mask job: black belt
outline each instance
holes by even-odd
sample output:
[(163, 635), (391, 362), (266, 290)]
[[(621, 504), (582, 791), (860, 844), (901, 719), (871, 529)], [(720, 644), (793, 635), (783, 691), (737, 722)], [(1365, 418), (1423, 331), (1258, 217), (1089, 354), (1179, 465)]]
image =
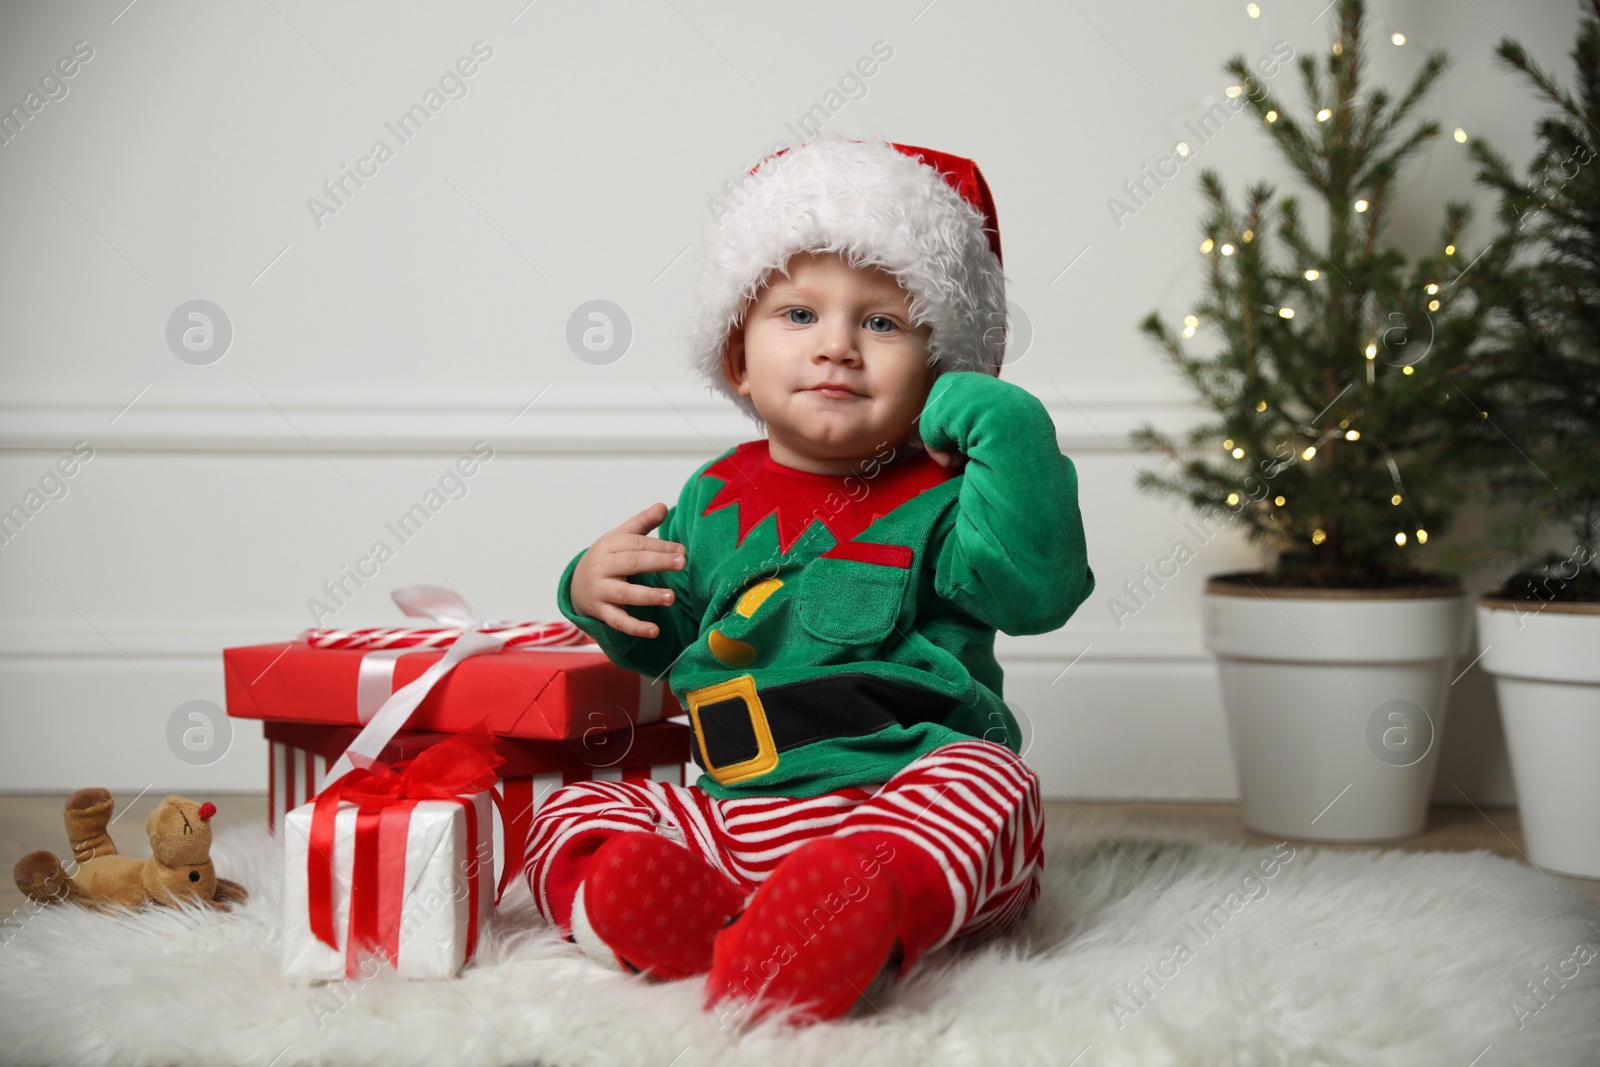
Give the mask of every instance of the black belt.
[(749, 673), (684, 694), (697, 739), (694, 759), (717, 784), (731, 785), (764, 775), (777, 766), (779, 753), (820, 740), (868, 735), (890, 726), (942, 719), (956, 701), (950, 697), (862, 672), (844, 672), (758, 690)]

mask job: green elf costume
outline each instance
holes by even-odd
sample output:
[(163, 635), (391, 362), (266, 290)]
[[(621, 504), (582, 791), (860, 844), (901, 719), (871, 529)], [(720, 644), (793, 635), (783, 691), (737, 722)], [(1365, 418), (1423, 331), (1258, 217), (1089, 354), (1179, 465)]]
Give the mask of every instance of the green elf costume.
[[(1038, 778), (1019, 757), (1022, 740), (994, 653), (995, 633), (1037, 634), (1061, 627), (1093, 591), (1073, 462), (1059, 451), (1049, 413), (1029, 391), (1001, 381), (1006, 315), (998, 226), (990, 190), (972, 160), (913, 146), (827, 135), (768, 156), (742, 180), (706, 231), (690, 346), (700, 375), (760, 423), (760, 413), (722, 374), (725, 342), (768, 276), (798, 250), (836, 251), (891, 272), (910, 297), (912, 320), (931, 325), (928, 348), (937, 375), (909, 440), (883, 443), (848, 476), (806, 472), (773, 461), (764, 438), (733, 446), (695, 469), (659, 528), (659, 537), (685, 546), (685, 569), (641, 572), (630, 580), (674, 592), (671, 605), (629, 605), (630, 614), (659, 627), (658, 637), (632, 637), (575, 610), (570, 589), (581, 551), (559, 577), (558, 607), (620, 666), (667, 682), (689, 713), (701, 778), (691, 787), (652, 781), (574, 783), (552, 792), (533, 818), (525, 873), (540, 911), (597, 961), (663, 979), (705, 974), (708, 1009), (802, 1007), (813, 1020), (841, 1015), (885, 966), (905, 975), (923, 953), (953, 940), (1011, 929), (1040, 892), (1042, 821)], [(941, 467), (922, 446), (962, 453), (961, 469)]]
[(1048, 632), (1062, 626), (1092, 591), (1073, 462), (1057, 450), (1054, 426), (1042, 404), (1029, 392), (985, 374), (959, 371), (937, 379), (921, 416), (921, 437), (933, 448), (952, 446), (968, 458), (961, 474), (942, 467), (924, 451), (886, 445), (854, 475), (836, 476), (796, 470), (771, 460), (765, 439), (740, 444), (700, 467), (686, 483), (657, 536), (686, 546), (685, 570), (644, 572), (631, 580), (673, 591), (670, 605), (630, 605), (630, 613), (661, 628), (657, 638), (633, 637), (576, 611), (569, 597), (579, 552), (559, 580), (559, 610), (598, 642), (613, 663), (654, 678), (665, 676), (695, 729), (694, 759), (705, 773), (697, 786), (719, 800), (745, 795), (813, 796), (847, 786), (886, 781), (899, 769), (942, 744), (977, 736), (1020, 751), (1020, 727), (1003, 698), (1002, 672), (992, 651), (997, 629), (1013, 635)]

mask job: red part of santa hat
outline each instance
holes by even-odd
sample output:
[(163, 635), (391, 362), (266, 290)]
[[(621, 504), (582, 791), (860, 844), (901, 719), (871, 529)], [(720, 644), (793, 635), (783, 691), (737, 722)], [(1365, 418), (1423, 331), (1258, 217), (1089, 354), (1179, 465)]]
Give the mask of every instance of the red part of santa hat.
[(839, 252), (856, 265), (876, 265), (893, 275), (910, 296), (913, 322), (931, 324), (930, 355), (939, 371), (976, 370), (998, 375), (1003, 361), (1007, 321), (1000, 239), (993, 198), (980, 170), (972, 160), (927, 148), (824, 134), (806, 143), (769, 154), (717, 203), (702, 240), (700, 274), (689, 338), (692, 364), (698, 375), (760, 422), (751, 399), (739, 396), (722, 371), (725, 342), (766, 279), (797, 251)]

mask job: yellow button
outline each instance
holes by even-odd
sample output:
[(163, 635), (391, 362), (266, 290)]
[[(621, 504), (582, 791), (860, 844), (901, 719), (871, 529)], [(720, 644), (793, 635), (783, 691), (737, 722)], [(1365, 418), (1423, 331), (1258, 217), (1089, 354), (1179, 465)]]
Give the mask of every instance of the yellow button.
[(745, 666), (753, 663), (757, 655), (756, 649), (751, 645), (728, 637), (714, 629), (708, 636), (708, 645), (713, 655), (721, 662), (730, 666)]
[(735, 610), (738, 614), (744, 617), (750, 617), (764, 602), (769, 597), (784, 585), (780, 579), (772, 578), (763, 581), (747, 590), (738, 600)]

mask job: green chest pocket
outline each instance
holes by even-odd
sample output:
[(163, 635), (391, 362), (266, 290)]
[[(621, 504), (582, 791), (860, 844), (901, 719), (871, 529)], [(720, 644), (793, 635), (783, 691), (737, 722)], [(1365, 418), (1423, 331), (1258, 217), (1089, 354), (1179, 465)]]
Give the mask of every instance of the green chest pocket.
[(888, 637), (902, 609), (912, 572), (913, 552), (906, 546), (845, 542), (807, 564), (802, 573), (797, 602), (799, 619), (803, 629), (812, 636), (829, 642), (851, 645), (876, 643)]

